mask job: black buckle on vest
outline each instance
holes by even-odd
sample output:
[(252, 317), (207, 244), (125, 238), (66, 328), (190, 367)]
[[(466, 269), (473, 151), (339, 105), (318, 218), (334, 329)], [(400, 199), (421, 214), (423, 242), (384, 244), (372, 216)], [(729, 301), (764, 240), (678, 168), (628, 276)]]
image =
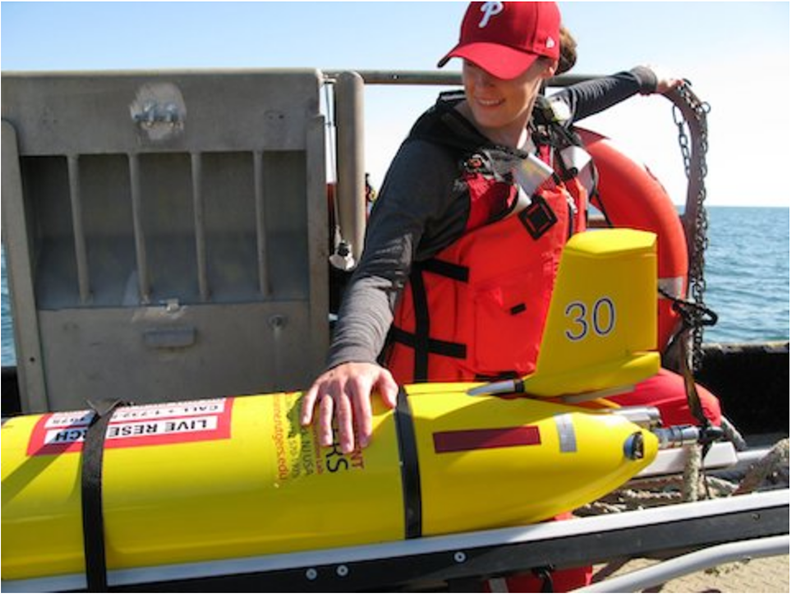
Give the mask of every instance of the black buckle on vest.
[(532, 197), (532, 203), (518, 214), (519, 219), (530, 234), (532, 238), (536, 240), (543, 236), (558, 220), (556, 215), (543, 197), (537, 195)]

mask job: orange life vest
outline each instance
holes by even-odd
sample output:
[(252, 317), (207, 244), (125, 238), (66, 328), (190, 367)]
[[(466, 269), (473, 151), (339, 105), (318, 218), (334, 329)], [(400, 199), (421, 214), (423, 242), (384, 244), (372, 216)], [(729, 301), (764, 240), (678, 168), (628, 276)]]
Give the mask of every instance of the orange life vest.
[[(494, 221), (488, 220), (493, 213), (502, 212), (502, 200), (511, 205), (518, 200), (518, 189), (513, 182), (495, 178), (478, 168), (479, 154), (473, 153), (463, 162), (461, 178), (467, 189), (470, 211), (465, 233), (430, 260), (414, 263), (409, 280), (396, 306), (394, 320), (382, 361), (400, 384), (427, 381), (456, 381), (521, 376), (533, 372), (562, 248), (572, 234), (584, 228), (588, 193), (566, 167), (555, 166), (555, 174), (539, 187), (526, 207)], [(539, 146), (539, 154), (544, 163), (559, 162), (560, 155), (549, 146)]]

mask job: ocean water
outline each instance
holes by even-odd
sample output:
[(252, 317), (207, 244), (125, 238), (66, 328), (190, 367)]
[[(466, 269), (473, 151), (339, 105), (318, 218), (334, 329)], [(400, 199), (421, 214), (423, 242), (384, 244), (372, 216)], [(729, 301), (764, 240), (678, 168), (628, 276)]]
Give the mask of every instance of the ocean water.
[[(790, 208), (708, 207), (709, 227), (709, 246), (705, 256), (706, 304), (719, 315), (717, 326), (705, 329), (704, 340), (708, 342), (752, 342), (770, 340), (787, 340), (790, 330)], [(8, 290), (5, 257), (3, 253), (2, 262), (2, 365), (14, 365), (15, 360), (11, 305)]]
[(708, 211), (709, 225), (708, 237), (709, 245), (705, 256), (706, 304), (720, 316), (717, 325), (705, 331), (704, 340), (714, 342), (748, 342), (766, 340), (788, 340), (790, 287), (790, 208), (710, 207)]

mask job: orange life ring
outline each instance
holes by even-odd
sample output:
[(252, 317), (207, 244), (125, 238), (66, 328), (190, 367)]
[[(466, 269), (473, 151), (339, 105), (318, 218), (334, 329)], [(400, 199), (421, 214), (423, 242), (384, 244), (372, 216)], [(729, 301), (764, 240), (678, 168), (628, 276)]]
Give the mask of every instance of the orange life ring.
[[(688, 284), (688, 259), (686, 238), (678, 212), (662, 185), (645, 166), (635, 161), (612, 143), (610, 139), (589, 130), (577, 129), (598, 171), (598, 195), (592, 198), (591, 203), (603, 213), (614, 227), (626, 227), (653, 232), (658, 235), (658, 262), (659, 288), (674, 297), (685, 298)], [(680, 315), (673, 310), (671, 300), (658, 295), (658, 350), (662, 352), (680, 325)]]

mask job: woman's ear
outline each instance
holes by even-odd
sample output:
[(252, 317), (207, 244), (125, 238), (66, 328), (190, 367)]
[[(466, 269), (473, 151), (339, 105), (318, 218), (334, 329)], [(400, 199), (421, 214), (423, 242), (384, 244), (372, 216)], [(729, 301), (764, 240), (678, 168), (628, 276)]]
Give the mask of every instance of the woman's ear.
[(545, 61), (545, 67), (542, 75), (544, 79), (552, 78), (555, 74), (558, 68), (559, 60), (546, 58)]

